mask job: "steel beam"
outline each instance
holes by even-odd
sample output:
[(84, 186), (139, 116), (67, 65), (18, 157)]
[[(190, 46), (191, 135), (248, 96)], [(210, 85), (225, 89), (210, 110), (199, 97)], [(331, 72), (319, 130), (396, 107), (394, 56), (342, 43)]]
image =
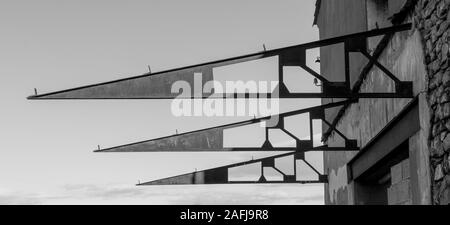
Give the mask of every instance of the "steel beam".
[[(279, 73), (280, 93), (259, 93), (265, 96), (284, 98), (346, 98), (350, 97), (367, 98), (407, 98), (412, 97), (412, 90), (405, 88), (409, 85), (401, 85), (404, 89), (395, 93), (353, 93), (349, 85), (350, 83), (348, 71), (346, 71), (345, 82), (339, 82), (329, 81), (323, 76), (315, 72), (306, 65), (306, 50), (341, 43), (345, 43), (345, 55), (353, 51), (360, 51), (364, 53), (365, 49), (364, 42), (367, 38), (411, 29), (411, 23), (397, 26), (357, 33), (347, 35), (288, 47), (271, 50), (210, 62), (153, 73), (147, 73), (142, 75), (101, 83), (90, 85), (59, 91), (42, 94), (36, 94), (27, 98), (30, 99), (43, 99), (47, 100), (52, 99), (171, 99), (179, 97), (179, 93), (172, 93), (172, 85), (177, 81), (186, 81), (192, 88), (189, 97), (182, 98), (206, 98), (211, 97), (211, 93), (204, 93), (193, 88), (195, 83), (194, 73), (202, 73), (202, 79), (199, 83), (202, 87), (206, 82), (214, 80), (213, 72), (213, 68), (261, 59), (275, 56), (279, 56)], [(298, 66), (304, 69), (310, 74), (322, 82), (322, 93), (290, 93), (285, 86), (282, 73), (283, 73), (282, 66)], [(245, 93), (228, 93), (218, 98), (230, 97), (235, 98), (241, 98), (246, 97)], [(349, 62), (346, 59), (346, 66)]]
[[(190, 132), (163, 137), (109, 148), (95, 150), (95, 152), (185, 152), (208, 151), (319, 151), (334, 150), (338, 151), (346, 149), (349, 150), (360, 150), (356, 145), (351, 145), (340, 148), (330, 148), (326, 146), (313, 147), (312, 140), (300, 140), (284, 128), (284, 118), (301, 114), (322, 111), (326, 109), (340, 106), (357, 102), (356, 98), (355, 100), (347, 100), (288, 112), (283, 113), (276, 115), (259, 118), (208, 128)], [(271, 146), (265, 145), (261, 147), (247, 148), (238, 147), (234, 148), (223, 147), (223, 142), (224, 138), (223, 134), (224, 130), (259, 123), (270, 120), (273, 117), (279, 117), (279, 122), (276, 127), (266, 128), (266, 133), (268, 136), (268, 129), (280, 129), (294, 139), (297, 143), (296, 147), (273, 148), (266, 137), (266, 142)]]
[[(299, 183), (303, 184), (308, 183), (327, 183), (327, 176), (319, 173), (315, 168), (304, 159), (303, 155), (298, 156), (299, 153), (291, 152), (274, 156), (227, 165), (210, 169), (188, 173), (180, 175), (137, 184), (138, 186), (155, 185), (193, 185), (216, 184), (253, 184), (260, 183), (258, 184), (291, 183)], [(294, 172), (296, 169), (296, 160), (303, 160), (314, 172), (318, 174), (318, 180), (297, 180), (296, 171), (293, 176), (285, 174), (276, 167), (274, 159), (294, 155)], [(250, 180), (244, 181), (230, 181), (228, 169), (254, 164), (256, 163), (260, 163), (261, 170), (259, 179), (251, 181)], [(265, 177), (263, 168), (272, 168), (279, 172), (282, 176), (284, 180), (270, 180)]]

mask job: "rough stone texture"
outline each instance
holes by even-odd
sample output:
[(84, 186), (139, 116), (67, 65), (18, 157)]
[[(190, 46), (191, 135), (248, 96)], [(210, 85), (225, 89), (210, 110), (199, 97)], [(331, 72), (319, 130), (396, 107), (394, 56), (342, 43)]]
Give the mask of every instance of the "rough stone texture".
[(448, 204), (449, 200), (449, 174), (450, 130), (450, 104), (449, 100), (450, 86), (449, 45), (450, 41), (450, 16), (449, 12), (450, 0), (418, 0), (413, 15), (415, 26), (420, 31), (423, 38), (425, 58), (425, 62), (427, 66), (428, 82), (427, 97), (430, 107), (431, 126), (429, 139), (430, 153), (430, 165), (432, 173), (432, 188), (433, 204)]
[[(407, 0), (405, 6), (399, 13), (407, 17), (397, 16), (395, 23), (413, 22), (414, 30), (408, 33), (395, 34), (384, 51), (379, 60), (401, 80), (410, 80), (414, 82), (414, 94), (419, 96), (420, 131), (409, 139), (411, 170), (411, 181), (418, 180), (417, 186), (412, 189), (414, 197), (412, 204), (449, 204), (450, 194), (450, 68), (450, 0)], [(399, 99), (361, 99), (358, 104), (354, 104), (345, 109), (343, 116), (338, 121), (337, 128), (349, 138), (357, 138), (359, 146), (364, 146), (395, 116), (400, 112), (409, 100)], [(327, 204), (354, 204), (358, 201), (353, 194), (356, 186), (353, 182), (346, 184), (341, 181), (345, 175), (339, 176), (340, 171), (345, 171), (346, 163), (355, 156), (355, 152), (325, 152), (324, 157), (324, 164), (331, 180), (325, 187), (325, 198)], [(393, 90), (393, 84), (378, 68), (373, 67), (360, 88), (360, 92), (383, 91)], [(333, 133), (325, 140), (330, 146), (342, 144), (342, 139)], [(373, 20), (378, 20), (374, 15), (368, 14), (367, 19), (368, 30), (373, 28)], [(319, 17), (330, 18), (329, 11), (321, 10)], [(321, 31), (331, 29), (329, 23), (318, 27)], [(376, 43), (369, 41), (369, 49), (375, 48)], [(324, 68), (321, 64), (321, 69), (333, 70), (337, 68)], [(339, 5), (347, 5), (344, 1), (339, 1)]]
[[(409, 13), (408, 20), (413, 22), (416, 33), (419, 33), (419, 42), (415, 36), (410, 34), (406, 37), (400, 34), (396, 34), (380, 58), (381, 62), (402, 80), (414, 80), (414, 93), (418, 95), (426, 94), (425, 103), (420, 99), (421, 111), (421, 128), (420, 135), (411, 138), (417, 138), (421, 140), (409, 141), (422, 147), (409, 146), (420, 153), (412, 159), (418, 166), (416, 176), (423, 180), (419, 183), (420, 199), (416, 204), (449, 204), (450, 184), (450, 88), (450, 15), (449, 11), (450, 0), (413, 0), (414, 8)], [(338, 128), (351, 138), (358, 138), (360, 147), (364, 145), (373, 137), (405, 106), (407, 100), (391, 99), (363, 99), (359, 104), (350, 106), (338, 124)], [(392, 89), (392, 84), (384, 78), (378, 69), (373, 68), (360, 91), (378, 91), (381, 86), (384, 91)], [(351, 153), (326, 153), (324, 158), (329, 170), (332, 172), (336, 169), (344, 166), (346, 161), (350, 160), (355, 154)], [(332, 134), (326, 141), (331, 145), (343, 142)], [(424, 119), (422, 108), (426, 108), (429, 119)], [(425, 63), (425, 68), (423, 72), (416, 66)], [(422, 148), (428, 149), (429, 155), (422, 152)], [(422, 146), (422, 142), (427, 142), (427, 146)], [(341, 187), (344, 189), (351, 188), (351, 184), (347, 187)], [(419, 54), (413, 51), (424, 51)], [(421, 167), (430, 167), (427, 170)], [(398, 55), (400, 51), (404, 55)], [(353, 194), (345, 194), (350, 197)], [(422, 53), (423, 59), (419, 58)]]

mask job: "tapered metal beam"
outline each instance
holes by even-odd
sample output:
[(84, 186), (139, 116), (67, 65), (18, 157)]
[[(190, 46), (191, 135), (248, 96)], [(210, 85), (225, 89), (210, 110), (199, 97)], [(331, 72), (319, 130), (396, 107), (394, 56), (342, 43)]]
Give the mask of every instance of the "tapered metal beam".
[[(138, 186), (157, 185), (192, 185), (215, 184), (253, 184), (258, 183), (262, 184), (285, 183), (327, 183), (327, 176), (319, 173), (315, 168), (301, 157), (297, 157), (298, 153), (292, 152), (288, 153), (282, 154), (259, 159), (242, 162), (205, 170), (188, 173), (180, 175), (137, 184)], [(318, 175), (318, 180), (297, 180), (296, 173), (293, 175), (287, 175), (276, 168), (275, 161), (276, 158), (286, 157), (287, 156), (294, 155), (293, 161), (302, 160)], [(259, 180), (248, 181), (231, 181), (229, 175), (229, 169), (248, 165), (255, 164), (260, 162), (261, 172)], [(264, 176), (263, 168), (273, 168), (282, 174), (283, 180), (278, 180), (274, 181), (266, 179)], [(296, 164), (294, 163), (294, 171), (296, 171)]]
[[(358, 102), (354, 99), (352, 100), (347, 100), (293, 111), (282, 113), (278, 115), (268, 116), (214, 127), (199, 130), (180, 134), (176, 134), (169, 136), (143, 141), (119, 146), (110, 148), (94, 150), (97, 152), (177, 152), (200, 151), (303, 151), (314, 150), (312, 143), (306, 148), (302, 148), (302, 143), (299, 143), (296, 147), (278, 148), (265, 148), (264, 146), (260, 148), (229, 148), (223, 146), (224, 138), (223, 134), (224, 130), (263, 122), (275, 117), (282, 118), (324, 109), (331, 108), (343, 105)], [(321, 149), (323, 150), (326, 148), (321, 145)]]
[[(345, 43), (350, 51), (354, 48), (362, 47), (354, 43), (361, 43), (365, 38), (412, 29), (410, 24), (404, 24), (402, 25), (352, 34), (308, 43), (251, 54), (215, 61), (158, 72), (145, 74), (137, 76), (101, 83), (90, 85), (59, 91), (42, 94), (38, 94), (28, 97), (28, 99), (172, 99), (179, 96), (178, 92), (172, 93), (172, 85), (178, 81), (185, 81), (192, 88), (189, 93), (183, 94), (190, 94), (188, 98), (207, 98), (212, 94), (202, 93), (201, 89), (195, 90), (195, 86), (200, 84), (202, 88), (205, 83), (214, 79), (213, 72), (213, 68), (251, 61), (269, 57), (279, 56), (279, 67), (288, 66), (300, 66), (323, 83), (322, 93), (289, 93), (284, 85), (282, 76), (280, 73), (280, 93), (264, 93), (264, 95), (275, 94), (273, 97), (288, 98), (328, 98), (332, 97), (339, 98), (355, 97), (368, 98), (376, 98), (380, 97), (395, 98), (401, 97), (406, 98), (411, 97), (409, 92), (405, 92), (406, 94), (399, 95), (394, 93), (378, 93), (373, 94), (369, 93), (361, 95), (350, 91), (349, 80), (343, 82), (337, 82), (329, 81), (324, 77), (310, 69), (306, 64), (306, 50), (319, 47), (341, 43)], [(194, 74), (202, 73), (202, 79), (197, 83)], [(229, 93), (225, 96), (240, 98), (245, 95), (233, 95), (236, 93)], [(345, 78), (349, 78), (348, 73)]]

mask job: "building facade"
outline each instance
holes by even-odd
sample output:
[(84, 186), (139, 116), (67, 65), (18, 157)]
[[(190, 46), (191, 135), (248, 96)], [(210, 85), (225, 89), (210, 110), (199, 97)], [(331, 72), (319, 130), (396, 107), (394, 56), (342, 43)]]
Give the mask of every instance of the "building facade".
[[(325, 186), (325, 204), (450, 204), (450, 168), (449, 164), (450, 140), (450, 75), (449, 58), (450, 29), (449, 0), (317, 0), (314, 24), (318, 26), (321, 39), (412, 22), (412, 30), (368, 39), (367, 44), (368, 52), (402, 81), (413, 81), (414, 99), (386, 99), (382, 98), (360, 99), (358, 103), (326, 112), (326, 118), (336, 124), (337, 128), (349, 138), (357, 139), (361, 150), (357, 152), (324, 152), (324, 170), (328, 176), (328, 182)], [(351, 53), (349, 69), (353, 89), (362, 92), (388, 92), (394, 90), (394, 82), (379, 68), (371, 63), (359, 53)], [(332, 45), (321, 49), (321, 74), (332, 80), (338, 81), (344, 79), (343, 45)], [(323, 141), (330, 146), (342, 144), (343, 140), (324, 124), (323, 129)], [(323, 99), (324, 104), (338, 99)]]

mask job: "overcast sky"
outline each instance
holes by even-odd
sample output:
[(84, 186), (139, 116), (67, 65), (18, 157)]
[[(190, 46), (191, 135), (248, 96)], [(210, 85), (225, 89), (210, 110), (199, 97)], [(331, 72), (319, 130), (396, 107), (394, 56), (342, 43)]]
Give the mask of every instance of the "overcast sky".
[[(270, 153), (152, 153), (96, 154), (92, 152), (98, 145), (109, 147), (173, 134), (176, 130), (184, 132), (246, 119), (246, 117), (224, 118), (174, 117), (170, 110), (170, 101), (133, 100), (83, 101), (30, 101), (25, 98), (34, 93), (34, 87), (41, 93), (137, 75), (147, 72), (147, 65), (151, 65), (152, 72), (261, 51), (263, 44), (272, 49), (318, 40), (317, 28), (312, 26), (315, 0), (254, 1), (232, 0), (223, 1), (202, 0), (178, 1), (160, 0), (125, 1), (109, 0), (2, 0), (0, 9), (0, 204), (290, 204), (323, 204), (323, 185), (227, 185), (176, 187), (134, 187), (135, 183), (179, 174), (265, 156)], [(281, 102), (282, 111), (320, 104), (319, 100), (292, 100)], [(294, 77), (287, 87), (294, 89), (299, 87), (310, 88), (313, 80), (294, 75), (305, 73), (292, 71)], [(287, 125), (300, 137), (308, 136), (305, 122)], [(310, 160), (321, 169), (321, 153)], [(309, 63), (313, 62), (318, 52), (309, 53)]]

